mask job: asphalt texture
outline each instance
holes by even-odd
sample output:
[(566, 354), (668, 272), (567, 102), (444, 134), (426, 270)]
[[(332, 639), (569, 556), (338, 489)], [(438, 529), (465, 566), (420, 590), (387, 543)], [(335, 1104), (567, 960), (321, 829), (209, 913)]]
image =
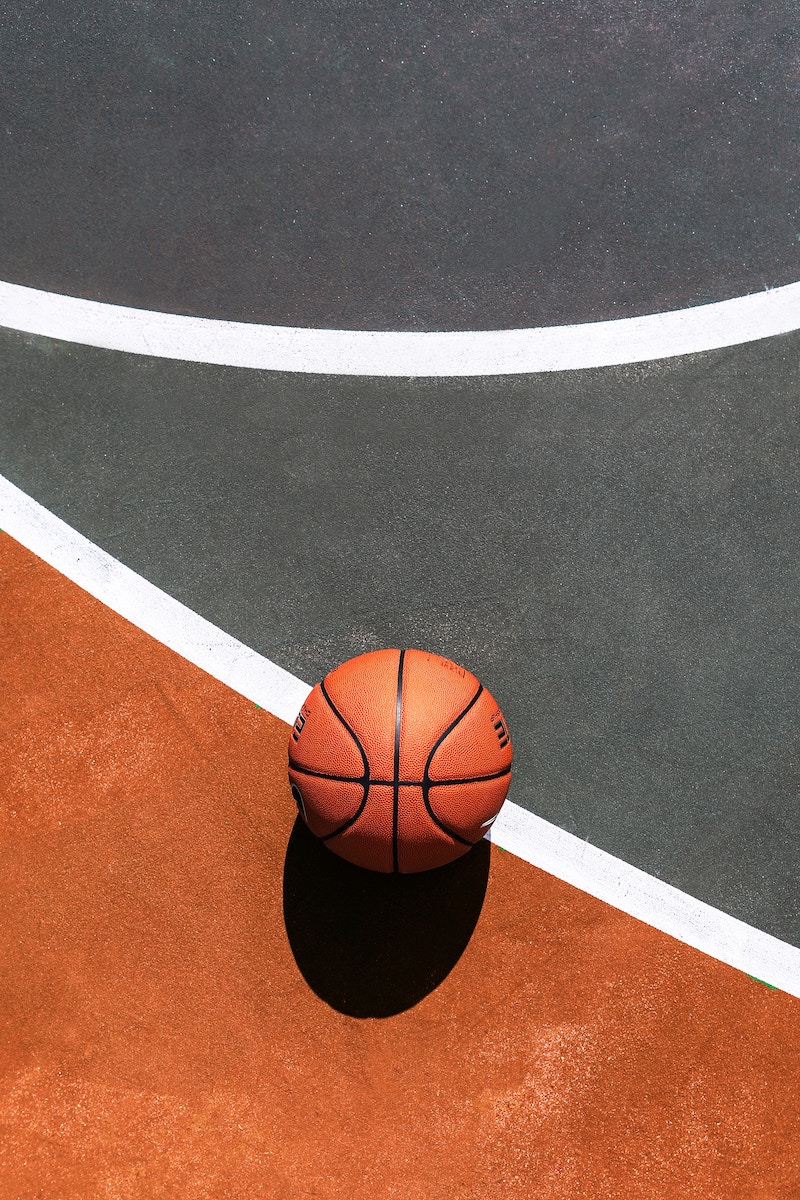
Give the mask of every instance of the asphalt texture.
[(403, 329), (507, 328), (619, 317), (720, 300), (800, 278), (800, 209), (796, 184), (800, 122), (800, 29), (796, 0), (758, 3), (597, 0), (446, 4), (433, 0), (387, 5), (368, 0), (221, 3), (132, 0), (21, 0), (0, 10), (0, 277), (11, 282), (143, 308), (300, 326)]
[(286, 375), (156, 360), (70, 345), (6, 331), (0, 333), (0, 472), (117, 558), (218, 625), (311, 683), (348, 656), (383, 645), (418, 646), (443, 653), (473, 670), (497, 697), (510, 723), (515, 749), (513, 801), (703, 900), (792, 943), (800, 944), (797, 878), (800, 667), (800, 503), (797, 495), (799, 334), (660, 363), (540, 376), (467, 380), (383, 380)]

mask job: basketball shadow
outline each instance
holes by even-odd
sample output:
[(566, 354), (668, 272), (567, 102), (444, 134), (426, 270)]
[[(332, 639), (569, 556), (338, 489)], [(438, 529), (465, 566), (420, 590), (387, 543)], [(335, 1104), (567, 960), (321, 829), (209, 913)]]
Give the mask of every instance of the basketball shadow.
[(328, 849), (297, 819), (289, 841), (284, 867), (283, 902), (286, 931), (298, 968), (313, 991), (335, 1010), (355, 1018), (388, 1017), (408, 1009), (432, 992), (452, 970), (469, 942), (483, 904), (489, 872), (490, 846), (484, 839), (458, 861), (436, 870), (407, 875), (386, 875), (351, 866)]

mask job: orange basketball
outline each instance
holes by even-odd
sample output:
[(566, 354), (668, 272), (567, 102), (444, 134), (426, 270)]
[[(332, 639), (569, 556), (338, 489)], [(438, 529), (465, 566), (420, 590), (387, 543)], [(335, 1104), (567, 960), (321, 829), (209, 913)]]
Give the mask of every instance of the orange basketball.
[(461, 856), (486, 833), (506, 797), (511, 777), (512, 748), (505, 720), (494, 698), (469, 671), (440, 656), (415, 649), (384, 649), (350, 659), (333, 670), (308, 696), (293, 727), (289, 742), (289, 777), (299, 812), (311, 831), (340, 856), (357, 865), (381, 872), (415, 872), (441, 866)]

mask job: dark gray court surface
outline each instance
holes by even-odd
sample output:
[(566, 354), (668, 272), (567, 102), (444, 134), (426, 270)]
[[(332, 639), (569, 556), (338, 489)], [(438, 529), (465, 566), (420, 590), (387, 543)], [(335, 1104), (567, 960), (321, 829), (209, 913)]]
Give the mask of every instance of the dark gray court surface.
[[(465, 663), (496, 693), (513, 727), (516, 802), (762, 929), (800, 945), (798, 755), (800, 503), (797, 490), (800, 334), (654, 365), (503, 379), (388, 381), (280, 375), (148, 360), (0, 331), (0, 472), (109, 552), (232, 634), (312, 683), (344, 657), (385, 643), (429, 647)], [(199, 2), (23, 0), (0, 7), (0, 280), (143, 308), (302, 326), (401, 329), (505, 328), (622, 317), (728, 298), (800, 279), (800, 25), (796, 0), (756, 4), (541, 0), (537, 3)]]
[(800, 944), (797, 869), (799, 843), (800, 555), (798, 335), (651, 365), (508, 379), (385, 381), (273, 374), (151, 360), (3, 332), (0, 336), (0, 472), (106, 550), (266, 656), (313, 682), (344, 657), (381, 645), (417, 645), (442, 652), (472, 668), (495, 693), (510, 720), (517, 753), (513, 800), (651, 873), (785, 940)]
[(504, 328), (623, 316), (727, 298), (800, 279), (800, 205), (797, 187), (800, 116), (800, 22), (796, 0), (697, 0), (511, 0), (505, 3), (348, 0), (101, 0), (15, 0), (0, 6), (0, 278), (40, 288), (159, 310), (286, 324), (363, 328)]

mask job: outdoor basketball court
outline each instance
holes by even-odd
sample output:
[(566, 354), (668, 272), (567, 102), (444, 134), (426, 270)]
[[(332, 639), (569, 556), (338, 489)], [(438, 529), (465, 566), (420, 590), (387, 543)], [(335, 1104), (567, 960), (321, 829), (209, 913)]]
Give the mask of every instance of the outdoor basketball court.
[[(622, 1197), (787, 1200), (800, 1195), (800, 912), (798, 866), (800, 213), (797, 206), (800, 39), (793, 7), (569, 5), (441, 6), (61, 5), (50, 0), (0, 15), (0, 685), (0, 906), (0, 1197), (469, 1199)], [(311, 686), (344, 659), (382, 646), (427, 648), (472, 670), (501, 704), (515, 742), (512, 789), (490, 837), (448, 868), (399, 879), (362, 872), (335, 858), (298, 823), (285, 768), (290, 725)]]

